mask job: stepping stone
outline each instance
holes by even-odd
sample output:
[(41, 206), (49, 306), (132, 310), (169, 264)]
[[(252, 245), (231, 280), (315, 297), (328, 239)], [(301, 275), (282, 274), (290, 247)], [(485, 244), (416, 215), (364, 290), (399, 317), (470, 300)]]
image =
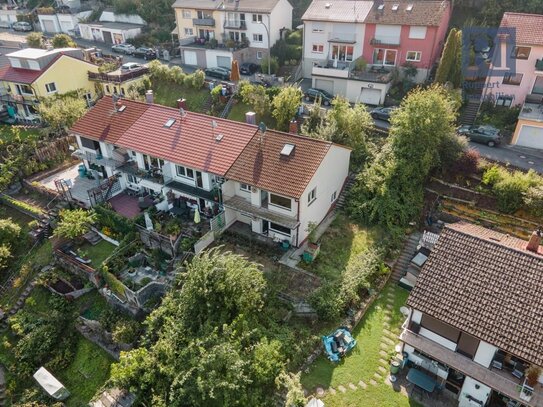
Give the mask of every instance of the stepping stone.
[(335, 394), (337, 393), (335, 389), (332, 387), (331, 386), (328, 390), (331, 394)]
[(382, 350), (386, 350), (389, 349), (389, 345), (385, 343), (381, 343), (380, 346), (380, 347)]
[(375, 380), (371, 379), (370, 378), (369, 382), (371, 385), (376, 386), (377, 384), (377, 382)]
[(357, 388), (354, 384), (350, 383), (349, 382), (348, 387), (352, 390), (357, 390)]
[(358, 384), (361, 388), (365, 389), (367, 388), (367, 384), (361, 380), (358, 383)]
[(325, 392), (323, 388), (321, 387), (317, 387), (316, 390), (316, 394), (319, 396), (323, 396)]
[(387, 370), (387, 368), (386, 370), (383, 366), (379, 366), (378, 369), (382, 374), (386, 374)]
[(340, 385), (339, 384), (338, 389), (339, 391), (343, 393), (347, 392), (346, 391), (346, 388), (344, 386)]
[(386, 306), (387, 310), (392, 310), (393, 309), (393, 305), (391, 304), (387, 304)]
[(388, 362), (384, 359), (379, 359), (378, 363), (384, 366), (387, 366), (388, 364)]
[(389, 315), (385, 315), (383, 319), (384, 319), (385, 322), (389, 322), (391, 321), (391, 317)]
[(394, 343), (394, 341), (387, 337), (383, 337), (382, 340), (383, 341), (388, 344), (391, 345), (395, 344)]
[(373, 377), (377, 380), (379, 380), (379, 381), (383, 379), (383, 377), (378, 373), (374, 373)]
[(387, 355), (389, 354), (385, 351), (381, 349), (379, 352), (379, 354), (383, 357), (389, 356)]

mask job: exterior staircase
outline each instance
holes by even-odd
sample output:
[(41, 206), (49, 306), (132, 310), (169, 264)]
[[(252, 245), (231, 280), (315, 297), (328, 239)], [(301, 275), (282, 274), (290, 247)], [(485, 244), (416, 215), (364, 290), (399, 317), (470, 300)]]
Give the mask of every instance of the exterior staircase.
[(350, 173), (340, 194), (339, 198), (338, 198), (336, 203), (335, 210), (341, 210), (344, 208), (345, 204), (346, 197), (353, 186), (356, 180), (356, 174), (354, 173)]
[(413, 257), (418, 245), (420, 239), (422, 235), (418, 231), (409, 236), (402, 250), (400, 257), (396, 261), (392, 269), (391, 281), (394, 283), (398, 283), (399, 281), (405, 274), (408, 266)]
[(461, 125), (473, 125), (477, 116), (481, 102), (477, 100), (470, 99), (467, 105), (464, 109), (461, 115), (459, 120)]

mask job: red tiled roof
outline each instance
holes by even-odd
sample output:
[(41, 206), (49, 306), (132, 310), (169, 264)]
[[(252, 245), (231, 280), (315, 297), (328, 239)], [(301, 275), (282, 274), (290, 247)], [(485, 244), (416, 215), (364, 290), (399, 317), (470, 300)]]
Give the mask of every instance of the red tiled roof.
[[(260, 133), (257, 133), (243, 151), (227, 173), (225, 177), (245, 183), (279, 194), (296, 198), (300, 197), (333, 143), (275, 131), (267, 131), (264, 135), (262, 143), (260, 139)], [(295, 146), (290, 156), (284, 156), (280, 154), (285, 144), (292, 144)]]
[(543, 302), (543, 252), (541, 246), (538, 254), (526, 250), (527, 241), (516, 238), (475, 225), (462, 222), (446, 226), (422, 269), (408, 301), (409, 306), (467, 333), (539, 366), (543, 366)]
[[(26, 84), (31, 84), (44, 73), (47, 68), (40, 70), (36, 70), (21, 68), (15, 68), (10, 65), (0, 69), (0, 80), (10, 82), (14, 82)], [(59, 58), (57, 57), (55, 60)]]
[[(380, 1), (374, 1), (373, 7), (364, 21), (366, 23), (400, 25), (429, 26), (436, 26), (440, 25), (443, 15), (450, 9), (450, 5), (449, 1), (413, 0), (384, 0)], [(410, 11), (406, 10), (409, 5), (413, 6)], [(384, 6), (380, 11), (379, 9), (380, 4)], [(391, 9), (397, 5), (397, 10)]]
[(116, 144), (118, 140), (139, 118), (149, 107), (149, 105), (123, 99), (123, 103), (126, 107), (123, 112), (117, 112), (114, 108), (112, 97), (104, 97), (97, 102), (86, 114), (73, 125), (71, 131), (87, 138), (114, 144)]
[[(224, 175), (253, 136), (257, 130), (256, 126), (228, 120), (216, 118), (192, 112), (186, 112), (186, 116), (182, 119), (177, 109), (156, 105), (149, 105), (138, 120), (122, 135), (116, 144), (163, 159), (219, 175)], [(163, 125), (171, 118), (176, 120), (172, 127), (167, 128)], [(134, 105), (142, 106), (140, 102), (132, 102), (127, 105), (126, 112)], [(214, 130), (212, 126), (213, 121), (218, 125)], [(222, 134), (220, 141), (216, 139)]]
[(533, 45), (543, 45), (543, 15), (519, 13), (506, 12), (503, 16), (500, 26), (501, 27), (515, 28), (516, 42), (518, 44)]

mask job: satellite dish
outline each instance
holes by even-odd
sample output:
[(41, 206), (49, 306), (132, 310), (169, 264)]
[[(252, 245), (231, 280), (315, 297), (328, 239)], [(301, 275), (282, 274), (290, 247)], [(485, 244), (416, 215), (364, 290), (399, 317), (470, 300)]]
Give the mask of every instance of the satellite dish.
[(266, 124), (264, 122), (260, 122), (259, 126), (258, 127), (261, 133), (265, 133), (267, 129)]
[(180, 113), (181, 118), (185, 118), (187, 114), (187, 113), (184, 108), (180, 108), (179, 111), (179, 115)]

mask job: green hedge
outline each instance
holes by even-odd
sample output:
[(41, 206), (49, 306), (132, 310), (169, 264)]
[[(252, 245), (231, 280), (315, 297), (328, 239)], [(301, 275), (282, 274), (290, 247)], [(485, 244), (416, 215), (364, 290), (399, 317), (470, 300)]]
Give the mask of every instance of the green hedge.
[(103, 278), (105, 283), (112, 292), (124, 299), (125, 297), (125, 288), (124, 284), (105, 268), (103, 268), (101, 274)]
[(7, 195), (2, 195), (0, 198), (1, 201), (6, 203), (6, 204), (35, 215), (38, 216), (43, 214), (43, 210), (37, 206), (31, 205), (27, 203), (13, 198)]
[(97, 215), (97, 221), (101, 226), (109, 228), (118, 234), (123, 235), (123, 236), (135, 231), (135, 227), (134, 223), (130, 220), (103, 206), (99, 205), (94, 207), (94, 210)]

